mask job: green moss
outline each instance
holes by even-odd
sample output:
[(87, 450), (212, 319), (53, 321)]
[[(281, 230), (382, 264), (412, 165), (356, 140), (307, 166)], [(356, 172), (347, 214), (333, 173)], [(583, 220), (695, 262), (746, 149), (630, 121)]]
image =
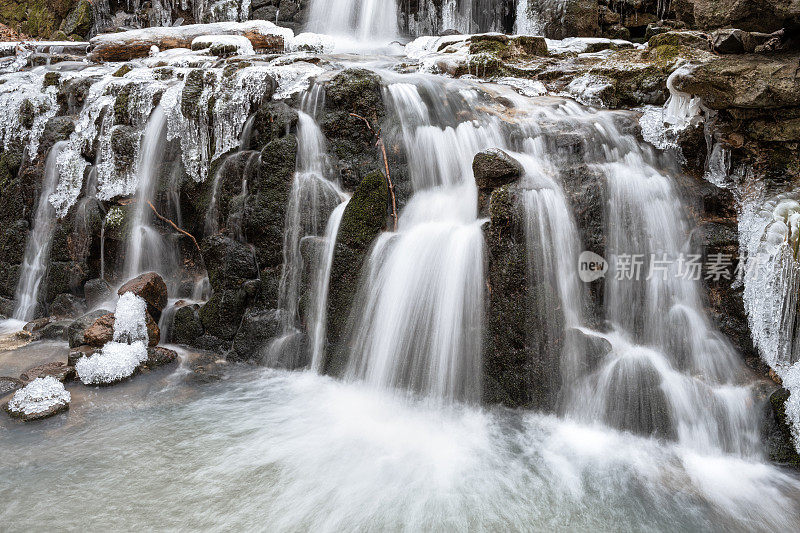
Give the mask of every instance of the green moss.
[(504, 43), (497, 40), (480, 40), (476, 41), (474, 40), (470, 43), (469, 50), (469, 54), (474, 54), (489, 53), (498, 55), (506, 51), (508, 47), (507, 43)]
[(56, 28), (56, 17), (54, 12), (46, 6), (42, 0), (36, 0), (29, 3), (24, 22), (21, 23), (20, 28), (22, 32), (28, 35), (36, 37), (47, 37), (51, 35)]
[(205, 77), (202, 69), (194, 69), (186, 75), (184, 86), (182, 93), (181, 106), (181, 112), (186, 117), (192, 119), (197, 117), (198, 109), (198, 103), (205, 87)]
[(342, 244), (360, 249), (366, 249), (379, 232), (383, 230), (387, 216), (387, 209), (388, 187), (386, 179), (381, 173), (373, 172), (364, 177), (354, 193), (343, 214), (338, 239)]
[(129, 72), (133, 70), (133, 68), (128, 64), (126, 64), (121, 67), (115, 72), (114, 72), (112, 76), (117, 77), (123, 77)]
[(114, 108), (114, 123), (120, 125), (130, 125), (131, 120), (129, 106), (130, 92), (131, 88), (128, 84), (120, 88), (115, 101)]
[(92, 5), (88, 0), (80, 0), (76, 7), (69, 12), (62, 22), (60, 28), (65, 33), (71, 35), (76, 35), (79, 39), (83, 36), (87, 35), (91, 30), (94, 20)]
[(43, 86), (44, 88), (52, 86), (58, 86), (60, 81), (60, 73), (56, 72), (49, 72), (44, 75)]
[(22, 103), (19, 110), (21, 122), (22, 126), (26, 129), (31, 129), (33, 125), (36, 113), (36, 110), (34, 105), (30, 100), (26, 99)]

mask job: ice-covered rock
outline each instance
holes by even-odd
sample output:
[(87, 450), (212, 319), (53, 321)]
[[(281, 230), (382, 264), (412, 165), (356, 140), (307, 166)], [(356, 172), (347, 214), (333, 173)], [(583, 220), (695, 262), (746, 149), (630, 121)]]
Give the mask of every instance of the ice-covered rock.
[(17, 391), (7, 405), (7, 410), (11, 416), (27, 421), (48, 417), (68, 409), (71, 395), (60, 381), (51, 376), (35, 379), (23, 388)]
[(146, 341), (148, 337), (146, 322), (147, 305), (144, 299), (136, 295), (132, 292), (125, 292), (120, 297), (115, 312), (114, 329), (113, 340), (117, 342), (126, 342), (130, 343), (138, 341)]
[(192, 51), (202, 51), (210, 55), (219, 56), (242, 55), (251, 55), (255, 53), (253, 46), (249, 39), (243, 36), (233, 35), (205, 35), (194, 38), (191, 44)]

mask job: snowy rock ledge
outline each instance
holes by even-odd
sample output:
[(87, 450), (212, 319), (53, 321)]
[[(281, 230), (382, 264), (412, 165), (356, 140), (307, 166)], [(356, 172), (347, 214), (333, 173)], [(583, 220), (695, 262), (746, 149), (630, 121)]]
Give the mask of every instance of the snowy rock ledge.
[(206, 35), (195, 38), (191, 44), (192, 51), (202, 51), (211, 55), (218, 56), (245, 55), (251, 55), (255, 53), (253, 46), (249, 39), (243, 36), (233, 35)]
[(66, 391), (63, 384), (51, 376), (43, 378), (37, 378), (23, 388), (17, 391), (6, 406), (8, 413), (13, 417), (28, 421), (42, 419), (59, 413), (68, 409), (71, 398), (70, 392)]
[(244, 22), (224, 22), (209, 24), (198, 24), (174, 27), (155, 27), (101, 35), (92, 38), (90, 42), (93, 48), (89, 56), (91, 60), (96, 62), (127, 61), (132, 59), (148, 57), (153, 46), (161, 50), (180, 48), (191, 48), (193, 42), (196, 38), (206, 36), (243, 36), (249, 40), (254, 51), (281, 53), (284, 51), (285, 42), (293, 38), (292, 30), (280, 27), (263, 19)]

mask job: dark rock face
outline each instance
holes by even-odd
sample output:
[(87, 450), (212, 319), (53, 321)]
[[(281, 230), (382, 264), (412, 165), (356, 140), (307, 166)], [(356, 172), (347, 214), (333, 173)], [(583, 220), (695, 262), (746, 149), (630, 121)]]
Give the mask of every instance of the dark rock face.
[(204, 333), (203, 325), (198, 313), (200, 306), (196, 305), (188, 305), (182, 307), (176, 311), (172, 327), (170, 341), (180, 344), (193, 345), (196, 339), (200, 338)]
[(5, 396), (22, 388), (25, 384), (22, 380), (15, 378), (7, 376), (2, 376), (0, 379), (0, 397)]
[(494, 189), (506, 184), (518, 180), (522, 173), (522, 169), (521, 165), (504, 151), (497, 149), (490, 149), (477, 153), (473, 160), (472, 167), (476, 183), (479, 189)]
[(388, 198), (388, 187), (385, 177), (380, 173), (374, 172), (366, 176), (357, 187), (343, 213), (331, 269), (327, 315), (328, 319), (328, 340), (332, 348), (328, 353), (328, 359), (324, 365), (326, 373), (337, 374), (343, 370), (347, 360), (347, 347), (341, 344), (358, 286), (362, 268), (368, 256), (371, 244), (386, 226)]
[(513, 185), (506, 185), (492, 192), (489, 204), (490, 222), (484, 229), (487, 251), (488, 296), (484, 350), (483, 373), (484, 379), (483, 396), (484, 402), (518, 406), (540, 403), (533, 397), (541, 392), (531, 387), (530, 377), (532, 373), (528, 344), (528, 325), (527, 306), (529, 298), (529, 289), (526, 244), (522, 219), (516, 199), (516, 190)]
[(126, 292), (131, 292), (145, 300), (149, 314), (156, 319), (160, 318), (161, 312), (166, 307), (168, 296), (166, 284), (161, 276), (154, 272), (149, 272), (136, 277), (122, 285), (118, 291), (120, 296)]
[(205, 333), (227, 342), (233, 341), (247, 306), (247, 297), (243, 289), (231, 289), (215, 292), (209, 300), (200, 308), (199, 314)]
[(790, 394), (786, 388), (780, 388), (771, 394), (765, 405), (765, 409), (762, 426), (762, 433), (767, 446), (769, 460), (796, 468), (800, 468), (800, 457), (794, 444), (785, 409), (785, 404)]
[(275, 310), (260, 311), (256, 310), (248, 310), (243, 316), (240, 327), (234, 339), (232, 351), (227, 354), (227, 359), (231, 361), (258, 360), (262, 358), (264, 349), (274, 337), (280, 334), (280, 321)]
[(99, 279), (89, 279), (84, 285), (84, 290), (86, 305), (91, 308), (110, 299), (112, 295), (112, 288), (105, 280)]
[(381, 79), (374, 72), (363, 69), (348, 69), (339, 73), (325, 85), (326, 95), (326, 111), (320, 125), (329, 143), (329, 151), (335, 159), (335, 165), (339, 171), (341, 183), (348, 189), (354, 189), (368, 173), (382, 171), (381, 154), (375, 146), (375, 139), (363, 119), (352, 115), (358, 115), (371, 123), (373, 128), (379, 127), (385, 116)]
[(242, 285), (243, 281), (258, 278), (258, 271), (254, 252), (251, 247), (220, 234), (216, 234), (204, 239), (201, 247), (203, 258), (208, 274), (210, 284), (215, 289), (235, 289)]
[(49, 307), (50, 314), (57, 317), (76, 317), (86, 313), (86, 304), (84, 300), (76, 296), (69, 294), (59, 294), (53, 301)]

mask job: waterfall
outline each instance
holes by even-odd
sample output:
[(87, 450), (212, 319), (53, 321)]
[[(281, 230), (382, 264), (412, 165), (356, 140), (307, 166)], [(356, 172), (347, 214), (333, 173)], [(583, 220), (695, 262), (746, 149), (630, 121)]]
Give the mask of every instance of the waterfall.
[(351, 36), (361, 40), (373, 40), (390, 41), (397, 37), (397, 7), (394, 0), (312, 0), (311, 5), (307, 31), (332, 35)]
[[(552, 177), (558, 173), (547, 157), (547, 147), (542, 138), (523, 141), (523, 153), (513, 154), (522, 164), (525, 171), (522, 180), (522, 205), (525, 218), (525, 234), (528, 253), (528, 274), (532, 291), (528, 305), (539, 320), (531, 326), (529, 345), (549, 369), (551, 390), (569, 386), (578, 378), (578, 370), (584, 362), (578, 358), (584, 356), (575, 345), (572, 329), (583, 326), (582, 307), (582, 290), (575, 272), (578, 259), (580, 238), (561, 185)], [(550, 403), (555, 405), (556, 397), (550, 397)], [(554, 300), (561, 304), (554, 307)]]
[(45, 165), (44, 178), (35, 213), (32, 229), (27, 239), (24, 257), (15, 294), (16, 304), (13, 315), (15, 319), (28, 321), (34, 318), (43, 280), (46, 272), (56, 220), (56, 211), (49, 201), (50, 195), (54, 192), (59, 179), (58, 160), (59, 155), (67, 143), (63, 141), (55, 144), (49, 151)]
[[(383, 235), (374, 246), (366, 266), (367, 272), (361, 292), (365, 297), (356, 310), (347, 375), (382, 388), (404, 387), (436, 398), (477, 402), (480, 398), (484, 276), (484, 247), (481, 223), (477, 216), (477, 191), (471, 169), (472, 159), (477, 152), (502, 141), (498, 122), (487, 118), (482, 122), (460, 122), (456, 113), (465, 110), (467, 101), (461, 93), (447, 91), (423, 77), (417, 86), (406, 83), (389, 84), (387, 101), (400, 120), (414, 195), (400, 214), (397, 233)], [(420, 95), (420, 87), (431, 101), (430, 107)]]
[(169, 279), (175, 270), (170, 268), (175, 262), (174, 251), (167, 243), (165, 239), (153, 225), (153, 215), (151, 207), (155, 194), (160, 171), (164, 159), (167, 116), (162, 106), (158, 105), (151, 113), (143, 133), (136, 164), (136, 171), (138, 178), (135, 200), (131, 213), (130, 232), (125, 259), (124, 272), (125, 279), (129, 279), (147, 271), (157, 271)]
[(326, 226), (324, 241), (319, 253), (312, 295), (312, 306), (308, 314), (310, 318), (306, 320), (311, 339), (311, 366), (314, 371), (321, 372), (325, 355), (326, 345), (326, 325), (328, 294), (331, 269), (333, 262), (336, 241), (343, 214), (349, 200), (346, 200), (338, 205), (331, 214)]
[(273, 364), (301, 365), (302, 333), (299, 327), (299, 302), (304, 270), (304, 245), (312, 246), (325, 228), (325, 224), (334, 210), (346, 197), (337, 184), (329, 179), (330, 170), (327, 158), (325, 138), (312, 113), (316, 113), (324, 104), (324, 93), (321, 86), (314, 86), (304, 96), (298, 116), (298, 148), (295, 173), (286, 212), (283, 253), (284, 259), (280, 280), (278, 306), (281, 325), (281, 335), (272, 341), (267, 348), (266, 362)]

